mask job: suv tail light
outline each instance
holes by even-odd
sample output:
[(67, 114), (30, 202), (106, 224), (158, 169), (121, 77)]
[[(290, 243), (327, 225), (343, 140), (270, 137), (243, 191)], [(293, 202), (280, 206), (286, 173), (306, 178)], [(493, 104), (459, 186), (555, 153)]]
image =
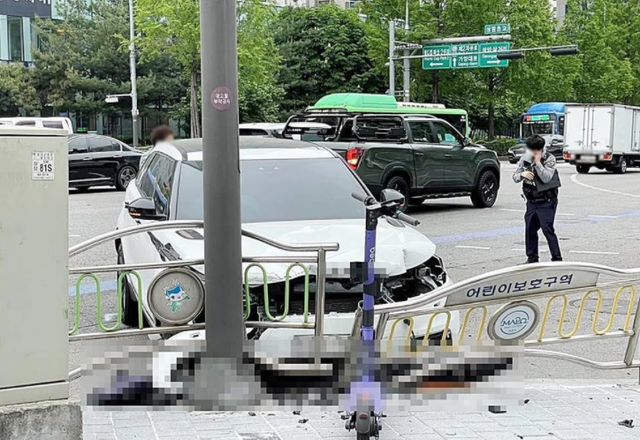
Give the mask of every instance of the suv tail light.
[(356, 170), (363, 152), (362, 148), (356, 147), (352, 147), (347, 150), (346, 155), (346, 160), (349, 166), (352, 170)]
[(603, 160), (607, 160), (607, 161), (612, 159), (612, 154), (610, 153), (605, 153), (602, 158)]
[(567, 160), (571, 160), (572, 156), (570, 153), (566, 152), (564, 154), (564, 159)]

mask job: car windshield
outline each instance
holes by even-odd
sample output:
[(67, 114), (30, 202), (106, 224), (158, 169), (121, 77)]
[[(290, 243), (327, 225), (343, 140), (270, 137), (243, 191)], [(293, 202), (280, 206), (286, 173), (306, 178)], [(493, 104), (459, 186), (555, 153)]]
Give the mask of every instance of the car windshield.
[(533, 123), (523, 123), (522, 128), (522, 137), (525, 138), (529, 137), (535, 134), (543, 135), (548, 134), (553, 134), (553, 122), (535, 122)]
[[(312, 220), (364, 219), (364, 205), (350, 195), (355, 192), (363, 194), (364, 190), (352, 173), (345, 166), (340, 159), (334, 158), (320, 159), (254, 160), (241, 160), (242, 223)], [(184, 161), (182, 165), (177, 198), (176, 219), (185, 220), (203, 220), (203, 194), (202, 161)]]

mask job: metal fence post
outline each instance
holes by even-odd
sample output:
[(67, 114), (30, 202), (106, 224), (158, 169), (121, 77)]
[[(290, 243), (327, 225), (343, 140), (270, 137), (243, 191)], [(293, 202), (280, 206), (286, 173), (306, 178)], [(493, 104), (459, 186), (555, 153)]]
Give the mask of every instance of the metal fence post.
[(324, 331), (325, 294), (326, 261), (326, 252), (324, 248), (319, 249), (317, 254), (318, 258), (316, 282), (315, 315), (315, 336), (322, 336)]

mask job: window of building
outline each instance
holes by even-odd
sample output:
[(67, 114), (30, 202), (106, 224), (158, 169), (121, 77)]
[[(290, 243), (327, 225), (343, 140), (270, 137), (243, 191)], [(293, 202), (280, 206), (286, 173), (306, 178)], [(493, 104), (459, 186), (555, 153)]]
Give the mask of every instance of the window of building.
[(23, 40), (22, 17), (7, 17), (7, 21), (9, 44), (9, 55), (10, 61), (24, 61)]

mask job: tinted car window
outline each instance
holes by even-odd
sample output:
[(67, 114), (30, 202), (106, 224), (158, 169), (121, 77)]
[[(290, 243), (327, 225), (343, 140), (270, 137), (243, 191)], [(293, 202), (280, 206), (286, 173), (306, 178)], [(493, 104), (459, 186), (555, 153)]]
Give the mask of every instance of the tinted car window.
[[(325, 159), (249, 160), (241, 161), (242, 223), (311, 220), (347, 219), (364, 219), (364, 205), (352, 197), (352, 192), (364, 194), (364, 190), (354, 176), (339, 159), (329, 158)], [(203, 194), (202, 161), (182, 162), (181, 176), (178, 189), (176, 218), (187, 220), (203, 220)]]
[(436, 141), (441, 144), (453, 146), (461, 146), (461, 143), (459, 139), (459, 134), (451, 127), (445, 124), (438, 122), (432, 122), (433, 130), (436, 137)]
[(143, 181), (144, 191), (145, 195), (152, 198), (156, 208), (156, 212), (160, 214), (168, 214), (174, 174), (175, 164), (174, 160), (162, 154), (157, 154), (146, 170), (147, 177)]
[(120, 151), (120, 147), (119, 144), (111, 139), (104, 137), (88, 137), (89, 151), (95, 153), (101, 152), (105, 152)]
[(69, 141), (68, 145), (69, 153), (73, 154), (76, 153), (85, 153), (88, 151), (87, 146), (86, 138), (82, 137), (77, 137), (79, 138), (74, 138)]
[(438, 143), (438, 141), (433, 135), (431, 130), (430, 123), (426, 121), (409, 121), (408, 124), (410, 128), (413, 138), (413, 142), (420, 143)]
[(28, 120), (24, 121), (20, 121), (16, 122), (15, 126), (35, 126), (35, 120)]
[(44, 120), (43, 123), (43, 127), (48, 128), (55, 128), (62, 129), (64, 128), (62, 122), (60, 121), (48, 121)]
[(241, 128), (239, 132), (241, 136), (267, 136), (268, 132), (267, 131), (262, 129), (248, 128)]

